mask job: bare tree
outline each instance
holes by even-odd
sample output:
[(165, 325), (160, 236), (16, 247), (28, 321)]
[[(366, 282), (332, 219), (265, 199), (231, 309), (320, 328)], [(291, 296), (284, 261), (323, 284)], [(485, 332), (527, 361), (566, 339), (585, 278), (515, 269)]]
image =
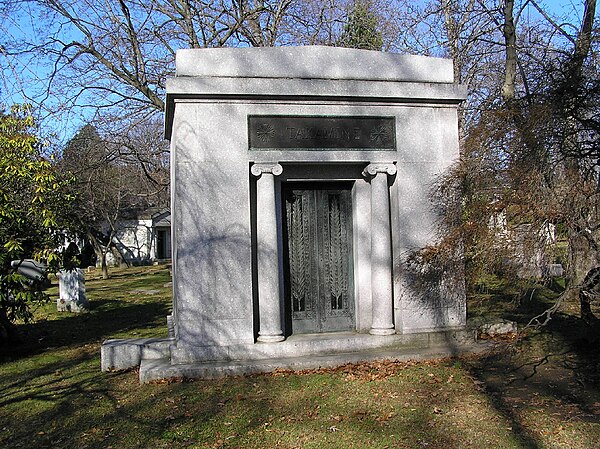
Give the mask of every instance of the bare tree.
[[(144, 173), (145, 164), (139, 164), (138, 157), (128, 162), (122, 153), (128, 141), (112, 141), (101, 137), (94, 126), (86, 125), (68, 142), (59, 165), (63, 171), (74, 177), (73, 193), (76, 199), (77, 219), (79, 230), (92, 245), (101, 265), (103, 276), (108, 278), (107, 255), (110, 251), (120, 265), (127, 265), (126, 261), (115, 241), (122, 220), (136, 217), (139, 213), (151, 207), (165, 207), (169, 198), (161, 185), (153, 185), (153, 178)], [(138, 141), (135, 146), (136, 152), (140, 145)], [(163, 169), (162, 177), (166, 176)], [(157, 172), (162, 168), (156, 167)]]
[[(482, 231), (477, 238), (473, 233), (472, 258), (482, 258), (481, 243), (493, 239), (482, 236), (491, 217), (501, 212), (542, 227), (551, 222), (569, 228), (573, 286), (577, 284), (597, 258), (597, 220), (593, 201), (598, 185), (598, 75), (598, 35), (594, 30), (595, 0), (582, 0), (581, 21), (557, 19), (536, 0), (427, 0), (419, 3), (407, 0), (368, 0), (368, 4), (382, 39), (382, 49), (453, 58), (455, 82), (468, 85), (469, 97), (460, 116), (463, 165), (460, 169), (465, 204), (473, 210), (461, 209), (465, 224)], [(173, 74), (175, 53), (178, 48), (311, 44), (332, 45), (339, 41), (356, 1), (347, 0), (20, 0), (2, 2), (3, 28), (7, 35), (0, 47), (2, 61), (17, 82), (9, 87), (23, 90), (25, 97), (39, 100), (53, 114), (85, 110), (86, 119), (97, 123), (120, 163), (129, 166), (135, 161), (148, 180), (146, 191), (161, 196), (168, 190), (164, 173), (168, 151), (160, 142), (160, 114), (164, 109), (165, 81)], [(49, 71), (31, 70), (30, 75), (47, 79), (44, 95), (33, 95), (27, 88), (27, 64), (48, 63)], [(26, 20), (34, 33), (14, 36), (14, 30)]]
[(53, 68), (48, 74), (47, 95), (58, 93), (65, 108), (78, 107), (93, 107), (98, 109), (117, 108), (127, 117), (144, 114), (151, 110), (164, 111), (164, 91), (166, 78), (173, 74), (176, 48), (216, 47), (246, 43), (256, 46), (274, 45), (278, 39), (280, 26), (292, 0), (255, 1), (245, 0), (218, 1), (170, 0), (165, 1), (117, 0), (102, 2), (95, 0), (23, 0), (18, 7), (22, 15), (29, 15), (34, 23), (35, 41), (16, 41), (16, 46), (7, 38), (3, 45), (7, 56), (22, 56), (28, 52), (45, 61)]
[[(568, 229), (570, 253), (570, 278), (580, 300), (582, 318), (588, 322), (594, 318), (592, 313), (588, 296), (581, 294), (580, 287), (592, 269), (600, 267), (600, 180), (597, 175), (600, 165), (598, 145), (598, 137), (600, 129), (600, 122), (597, 118), (598, 106), (597, 101), (595, 110), (587, 110), (588, 103), (582, 97), (588, 86), (586, 82), (585, 65), (592, 47), (596, 0), (585, 0), (582, 23), (575, 40), (573, 51), (565, 62), (563, 79), (557, 90), (558, 96), (561, 100), (564, 129), (564, 139), (561, 143), (561, 151), (567, 160), (563, 180), (579, 188), (574, 196), (579, 206)], [(596, 91), (596, 101), (600, 93)], [(596, 132), (590, 136), (589, 131)]]
[[(594, 48), (598, 49), (598, 42), (593, 33), (595, 1), (586, 0), (582, 6), (583, 18), (580, 24), (559, 25), (545, 12), (534, 26), (520, 26), (524, 5), (529, 4), (540, 10), (536, 2), (523, 2), (518, 10), (513, 2), (507, 1), (486, 7), (485, 12), (498, 27), (498, 47), (504, 49), (503, 65), (490, 96), (491, 102), (471, 121), (466, 133), (463, 157), (455, 172), (441, 188), (457, 187), (462, 195), (461, 221), (450, 215), (455, 232), (447, 234), (449, 247), (463, 241), (471, 268), (494, 268), (506, 272), (506, 260), (514, 260), (524, 255), (515, 243), (517, 228), (525, 228), (535, 247), (552, 251), (547, 230), (549, 226), (557, 226), (568, 238), (568, 273), (569, 287), (561, 299), (576, 293), (589, 273), (600, 264), (600, 226), (598, 178), (598, 143), (600, 94), (597, 65), (593, 64)], [(581, 299), (581, 313), (584, 320), (593, 319), (589, 305), (589, 296), (579, 295)], [(504, 224), (498, 228), (489, 224), (503, 216)], [(550, 314), (535, 318), (536, 323), (548, 322)], [(546, 39), (555, 34), (559, 39)]]

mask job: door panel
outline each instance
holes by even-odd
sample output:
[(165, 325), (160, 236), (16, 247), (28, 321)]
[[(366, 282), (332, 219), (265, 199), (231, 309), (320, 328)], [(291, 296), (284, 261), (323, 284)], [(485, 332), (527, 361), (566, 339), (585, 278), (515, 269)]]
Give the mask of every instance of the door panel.
[(352, 283), (351, 246), (351, 203), (350, 190), (346, 188), (335, 188), (331, 185), (308, 189), (306, 185), (295, 185), (291, 184), (284, 189), (287, 262), (287, 291), (288, 308), (291, 313), (292, 333), (322, 332), (337, 331), (354, 329), (354, 306), (351, 288)]

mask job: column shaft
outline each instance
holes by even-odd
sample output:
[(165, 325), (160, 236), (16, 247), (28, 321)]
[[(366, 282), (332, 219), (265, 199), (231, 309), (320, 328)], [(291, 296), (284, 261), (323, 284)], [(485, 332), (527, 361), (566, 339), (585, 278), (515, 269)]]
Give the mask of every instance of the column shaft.
[(391, 237), (389, 192), (388, 183), (388, 174), (395, 174), (395, 166), (391, 164), (371, 164), (365, 170), (366, 174), (371, 175), (371, 207), (372, 211), (371, 224), (371, 269), (372, 291), (372, 325), (370, 333), (376, 335), (390, 335), (395, 333), (393, 316), (392, 246)]
[(252, 174), (259, 177), (257, 181), (257, 244), (259, 320), (260, 324), (258, 341), (265, 342), (276, 342), (284, 340), (281, 323), (280, 281), (279, 268), (278, 243), (277, 206), (275, 196), (275, 186), (274, 177), (282, 172), (280, 164), (254, 164), (251, 169)]

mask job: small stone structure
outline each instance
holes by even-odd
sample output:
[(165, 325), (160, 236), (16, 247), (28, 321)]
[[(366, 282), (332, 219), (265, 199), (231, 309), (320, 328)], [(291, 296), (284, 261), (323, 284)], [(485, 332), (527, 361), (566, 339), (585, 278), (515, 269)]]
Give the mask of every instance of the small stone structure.
[(58, 275), (59, 281), (59, 297), (57, 300), (57, 311), (82, 312), (89, 309), (89, 303), (86, 296), (85, 289), (85, 278), (83, 270), (79, 269), (72, 270), (61, 270)]
[[(141, 264), (169, 260), (171, 256), (171, 220), (170, 211), (165, 209), (148, 209), (134, 217), (117, 221), (116, 226), (116, 232), (113, 238), (113, 242), (125, 260), (133, 264)], [(114, 266), (118, 262), (110, 250), (107, 254), (107, 263)], [(105, 222), (103, 231), (109, 235), (109, 225)]]
[(465, 331), (466, 311), (461, 269), (433, 276), (411, 268), (407, 257), (433, 242), (436, 217), (429, 199), (430, 186), (458, 157), (457, 106), (465, 99), (466, 89), (454, 83), (451, 60), (331, 47), (294, 47), (286, 48), (203, 49), (177, 51), (176, 77), (167, 82), (166, 138), (171, 139), (173, 275), (173, 336), (159, 342), (110, 341), (103, 346), (103, 369), (125, 368), (139, 364), (142, 382), (162, 377), (211, 376), (292, 367), (324, 366), (336, 354), (336, 363), (361, 359), (347, 354), (386, 349), (393, 355), (406, 346), (422, 348), (443, 346), (451, 353), (469, 336)]

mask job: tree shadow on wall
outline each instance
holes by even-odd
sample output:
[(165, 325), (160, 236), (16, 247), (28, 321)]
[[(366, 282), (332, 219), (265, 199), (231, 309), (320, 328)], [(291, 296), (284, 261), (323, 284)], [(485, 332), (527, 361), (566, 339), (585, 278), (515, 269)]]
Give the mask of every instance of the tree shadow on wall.
[[(255, 291), (256, 261), (253, 257), (250, 207), (251, 186), (248, 162), (238, 161), (223, 163), (203, 161), (198, 153), (203, 151), (198, 141), (198, 148), (183, 146), (177, 147), (178, 158), (189, 162), (177, 164), (176, 175), (180, 181), (174, 185), (176, 201), (172, 208), (177, 222), (177, 247), (176, 312), (179, 320), (185, 327), (180, 337), (193, 346), (214, 346), (217, 351), (225, 343), (252, 343), (256, 332), (257, 320)], [(277, 248), (260, 248), (261, 257), (278, 258)]]

